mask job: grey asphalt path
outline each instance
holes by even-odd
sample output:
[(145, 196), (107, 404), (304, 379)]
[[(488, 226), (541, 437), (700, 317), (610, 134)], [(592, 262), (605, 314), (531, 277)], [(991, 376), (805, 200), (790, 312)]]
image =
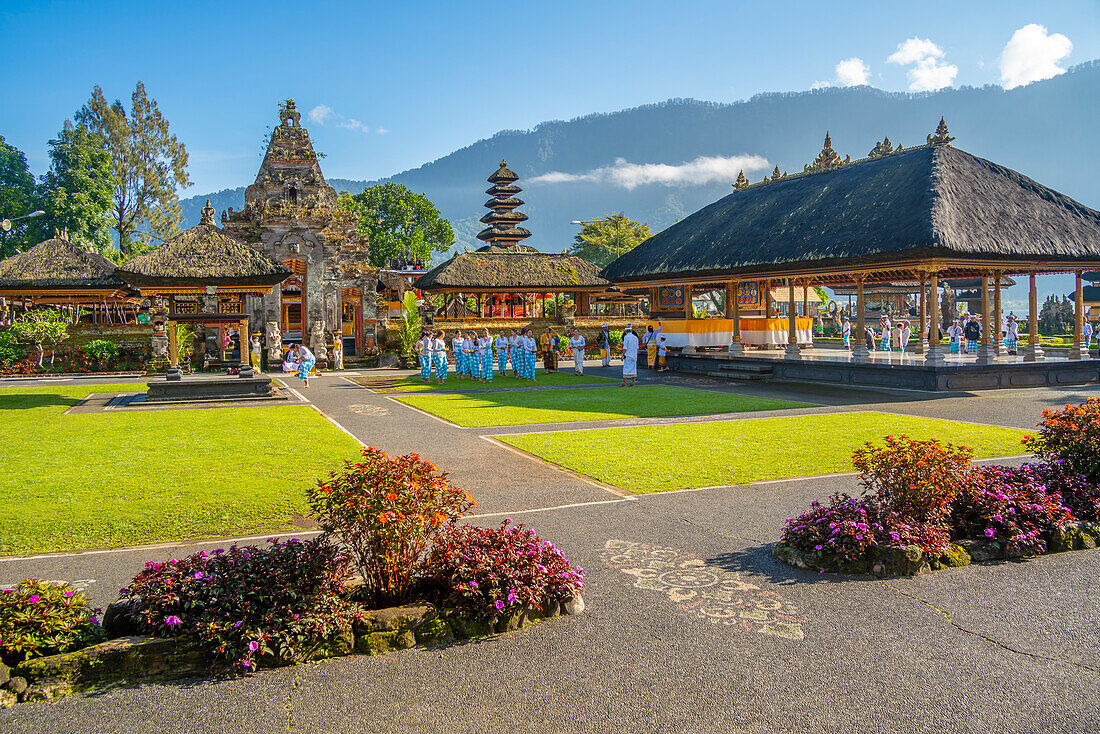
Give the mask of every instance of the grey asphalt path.
[[(508, 512), (554, 542), (588, 571), (587, 611), (500, 637), (379, 657), (354, 657), (274, 671), (246, 679), (190, 681), (127, 687), (0, 711), (0, 731), (157, 732), (468, 732), (499, 731), (546, 732), (1094, 732), (1100, 730), (1100, 637), (1097, 633), (1100, 550), (1058, 554), (1022, 562), (983, 564), (890, 582), (805, 572), (782, 565), (768, 554), (786, 519), (832, 491), (857, 491), (852, 476), (838, 476), (643, 496), (627, 501), (582, 480), (389, 401), (384, 396), (326, 377), (303, 392), (321, 410), (364, 441), (398, 453), (414, 449), (445, 468), (480, 500), (476, 513)], [(814, 394), (842, 409), (874, 409), (1027, 427), (1042, 407), (1060, 406), (1082, 391), (1027, 391), (1017, 395), (939, 397), (867, 394), (737, 384), (729, 389), (779, 396)], [(192, 552), (205, 544), (0, 563), (0, 579), (35, 568), (57, 578), (96, 578), (88, 591), (99, 602), (149, 560)], [(722, 580), (733, 590), (730, 602), (705, 605), (677, 595), (660, 575), (671, 572)], [(781, 616), (801, 634), (782, 636), (764, 630)], [(495, 525), (496, 516), (474, 520)]]

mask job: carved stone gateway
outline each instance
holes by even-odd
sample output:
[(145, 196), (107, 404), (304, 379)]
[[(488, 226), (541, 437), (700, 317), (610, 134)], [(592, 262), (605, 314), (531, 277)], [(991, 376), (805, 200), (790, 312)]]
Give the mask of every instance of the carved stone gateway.
[(328, 351), (326, 345), (326, 336), (325, 323), (322, 319), (321, 321), (314, 321), (311, 328), (309, 346), (319, 362), (328, 358)]

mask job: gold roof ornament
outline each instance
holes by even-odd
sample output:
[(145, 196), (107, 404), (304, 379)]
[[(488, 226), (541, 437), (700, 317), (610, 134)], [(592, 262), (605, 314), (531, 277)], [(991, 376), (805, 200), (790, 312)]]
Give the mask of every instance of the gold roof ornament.
[(812, 164), (806, 164), (804, 167), (804, 172), (813, 172), (833, 170), (845, 165), (850, 162), (850, 156), (842, 160), (839, 155), (832, 147), (830, 134), (827, 132), (822, 150)]
[(956, 138), (949, 135), (948, 128), (942, 115), (934, 134), (927, 135), (927, 144), (934, 145), (949, 145)]
[(205, 205), (201, 211), (201, 217), (200, 224), (205, 225), (215, 226), (214, 215), (214, 210), (208, 198)]
[(776, 181), (783, 178), (783, 174), (781, 174), (779, 169), (777, 165), (776, 165), (772, 173), (771, 180)]
[[(869, 152), (868, 157), (873, 158), (881, 157), (889, 154), (895, 152), (895, 149), (886, 135), (883, 140), (876, 143), (876, 146)], [(896, 149), (900, 151), (900, 146)]]
[(732, 185), (735, 190), (741, 190), (747, 188), (750, 184), (749, 180), (745, 176), (743, 170), (740, 170), (736, 180)]
[(280, 105), (280, 118), (282, 126), (300, 127), (300, 123), (301, 113), (296, 108), (296, 104), (294, 99), (288, 98), (284, 103)]

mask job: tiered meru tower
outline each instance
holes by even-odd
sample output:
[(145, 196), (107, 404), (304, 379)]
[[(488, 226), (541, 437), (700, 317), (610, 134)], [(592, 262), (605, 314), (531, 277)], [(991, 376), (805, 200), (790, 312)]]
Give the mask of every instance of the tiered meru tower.
[(513, 247), (532, 234), (529, 230), (516, 225), (528, 219), (527, 215), (515, 210), (525, 202), (515, 197), (523, 190), (513, 183), (519, 178), (516, 173), (507, 168), (507, 161), (501, 160), (498, 169), (486, 180), (493, 185), (485, 192), (493, 197), (483, 205), (491, 210), (479, 220), (489, 226), (477, 234), (477, 238), (497, 247)]

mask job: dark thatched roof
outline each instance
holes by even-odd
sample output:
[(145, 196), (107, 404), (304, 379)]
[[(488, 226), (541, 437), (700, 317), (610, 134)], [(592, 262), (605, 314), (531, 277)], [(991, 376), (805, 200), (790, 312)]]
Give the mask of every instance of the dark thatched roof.
[(522, 192), (522, 188), (516, 185), (508, 184), (496, 184), (485, 191), (486, 194), (495, 197), (509, 197)]
[(532, 234), (528, 229), (521, 227), (503, 227), (491, 226), (477, 233), (476, 237), (483, 241), (493, 242), (499, 240), (520, 240), (528, 237)]
[(608, 282), (599, 276), (595, 265), (579, 257), (560, 253), (556, 254), (538, 252), (529, 247), (519, 246), (514, 248), (492, 248), (487, 251), (460, 253), (420, 277), (414, 284), (415, 288), (430, 290), (453, 290), (469, 292), (499, 289), (537, 292), (608, 287)]
[(36, 245), (25, 252), (15, 255), (0, 262), (0, 290), (11, 291), (30, 291), (50, 289), (126, 289), (126, 284), (116, 273), (116, 265), (107, 258), (87, 251), (61, 237), (54, 237)]
[(686, 278), (767, 271), (780, 272), (800, 266), (851, 267), (936, 257), (996, 260), (1100, 262), (1100, 213), (1009, 169), (947, 145), (927, 145), (819, 173), (793, 176), (733, 193), (681, 220), (611, 263), (601, 274), (614, 281), (639, 281), (682, 276)]
[(476, 249), (475, 252), (506, 253), (536, 253), (540, 252), (537, 248), (519, 243), (516, 243), (505, 246), (500, 246), (489, 244)]
[(284, 265), (257, 249), (225, 233), (214, 224), (200, 224), (175, 236), (147, 254), (130, 261), (118, 269), (118, 274), (128, 282), (139, 287), (172, 286), (270, 286), (280, 283), (292, 274)]
[(478, 220), (483, 223), (490, 224), (498, 222), (521, 222), (527, 220), (528, 216), (524, 213), (515, 211), (507, 212), (503, 212), (489, 211)]
[(487, 181), (494, 184), (501, 183), (507, 184), (519, 179), (519, 175), (507, 168), (507, 162), (501, 159), (498, 170), (488, 177)]
[(500, 208), (515, 208), (523, 205), (525, 201), (512, 197), (505, 198), (494, 198), (485, 202), (484, 206), (491, 209)]

